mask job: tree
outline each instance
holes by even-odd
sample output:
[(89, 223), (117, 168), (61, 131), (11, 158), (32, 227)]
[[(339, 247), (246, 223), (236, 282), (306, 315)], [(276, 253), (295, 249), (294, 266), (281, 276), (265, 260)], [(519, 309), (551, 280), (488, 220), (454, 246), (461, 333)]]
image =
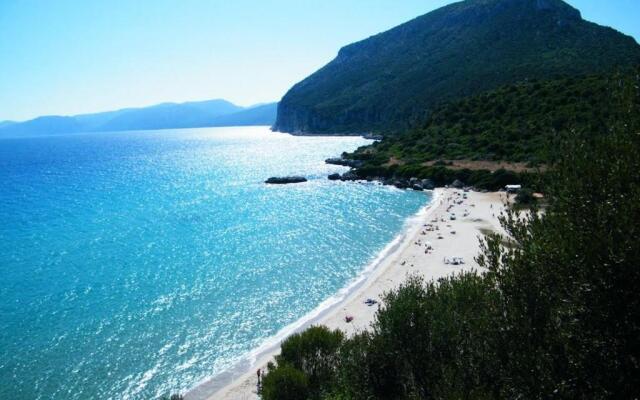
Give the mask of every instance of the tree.
[(543, 216), (534, 207), (526, 219), (511, 211), (502, 221), (515, 245), (509, 248), (502, 246), (502, 238), (493, 235), (485, 243), (478, 263), (489, 270), (487, 277), (503, 296), (501, 312), (497, 314), (496, 324), (503, 327), (500, 331), (503, 387), (503, 395), (507, 397), (540, 398), (552, 396), (575, 398), (635, 398), (640, 396), (635, 379), (640, 373), (640, 297), (636, 289), (640, 283), (640, 233), (638, 223), (640, 219), (640, 137), (632, 127), (622, 125), (599, 137), (575, 134), (560, 150), (563, 155), (549, 175), (547, 184), (549, 204)]
[(308, 379), (304, 373), (293, 367), (287, 364), (282, 364), (271, 370), (264, 376), (262, 383), (262, 390), (261, 395), (264, 400), (303, 400), (308, 398), (309, 394), (309, 384)]
[(332, 331), (323, 326), (312, 326), (303, 332), (292, 335), (283, 342), (281, 348), (281, 354), (275, 357), (279, 368), (282, 365), (288, 365), (293, 367), (302, 372), (308, 380), (310, 394), (315, 397), (319, 397), (323, 388), (329, 387), (328, 383), (333, 381), (337, 352), (344, 339), (344, 334), (338, 330)]

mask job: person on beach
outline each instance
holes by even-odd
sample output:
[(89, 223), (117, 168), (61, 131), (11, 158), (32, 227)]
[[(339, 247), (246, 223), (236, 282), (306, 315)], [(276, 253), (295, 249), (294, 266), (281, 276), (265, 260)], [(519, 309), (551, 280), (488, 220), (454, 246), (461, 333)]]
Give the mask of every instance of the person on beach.
[(259, 369), (258, 368), (256, 373), (257, 375), (258, 387), (260, 387), (261, 383), (261, 370)]

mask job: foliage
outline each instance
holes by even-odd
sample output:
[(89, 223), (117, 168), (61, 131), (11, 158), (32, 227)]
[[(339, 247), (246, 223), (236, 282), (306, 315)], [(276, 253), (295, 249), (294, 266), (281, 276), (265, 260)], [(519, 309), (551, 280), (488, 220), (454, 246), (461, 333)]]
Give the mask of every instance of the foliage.
[[(303, 332), (294, 334), (289, 337), (282, 343), (280, 355), (276, 356), (277, 366), (272, 369), (277, 372), (281, 367), (292, 368), (304, 375), (310, 398), (319, 398), (328, 382), (332, 381), (334, 376), (337, 351), (344, 339), (344, 335), (340, 330), (331, 331), (323, 326), (312, 326)], [(287, 376), (292, 376), (290, 370)]]
[(499, 357), (505, 361), (501, 363), (502, 393), (507, 397), (539, 398), (554, 393), (559, 397), (578, 398), (635, 398), (639, 394), (634, 379), (640, 372), (640, 325), (638, 285), (640, 281), (640, 247), (637, 221), (640, 217), (640, 205), (636, 200), (640, 194), (640, 179), (637, 172), (640, 167), (640, 138), (634, 129), (627, 133), (613, 132), (606, 136), (578, 140), (559, 162), (557, 169), (550, 173), (549, 192), (550, 203), (543, 217), (533, 211), (525, 221), (512, 211), (502, 221), (517, 244), (512, 250), (503, 248), (498, 237), (488, 238), (479, 262), (490, 271), (486, 277), (500, 292), (504, 299), (501, 313), (497, 314), (496, 324), (504, 328), (500, 333)]
[(516, 194), (515, 198), (515, 202), (520, 205), (528, 205), (532, 204), (536, 202), (536, 199), (533, 194), (533, 191), (527, 188), (523, 188)]
[[(422, 127), (403, 134), (386, 137), (381, 141), (358, 149), (353, 153), (342, 154), (346, 158), (362, 160), (364, 164), (357, 172), (361, 177), (382, 176), (430, 178), (438, 185), (448, 184), (457, 179), (482, 189), (494, 190), (508, 184), (524, 183), (535, 186), (539, 183), (531, 179), (530, 173), (518, 173), (501, 170), (491, 172), (487, 170), (452, 169), (444, 159), (484, 160), (518, 162), (524, 162), (532, 166), (551, 163), (558, 147), (574, 131), (607, 134), (607, 127), (624, 118), (638, 120), (640, 115), (630, 115), (616, 94), (624, 82), (632, 81), (638, 70), (622, 73), (538, 82), (532, 82), (503, 87), (498, 90), (441, 106), (433, 112)], [(398, 160), (393, 164), (389, 164), (390, 159)], [(430, 160), (441, 160), (431, 165)]]
[(307, 399), (309, 395), (309, 385), (307, 376), (302, 372), (295, 368), (287, 364), (282, 364), (269, 370), (268, 374), (262, 379), (262, 386), (261, 395), (264, 400), (300, 400)]
[(415, 166), (408, 165), (404, 166), (395, 166), (388, 168), (379, 168), (367, 166), (361, 167), (355, 171), (361, 179), (367, 179), (371, 177), (393, 178), (394, 177), (409, 178), (413, 177), (422, 178), (428, 178), (432, 180), (436, 186), (444, 186), (449, 184), (458, 179), (468, 185), (481, 189), (495, 191), (503, 188), (508, 184), (525, 184), (531, 187), (536, 187), (539, 181), (538, 176), (530, 173), (518, 173), (501, 168), (493, 172), (485, 169), (480, 170), (460, 169), (452, 169), (441, 166)]
[(384, 299), (385, 306), (378, 312), (372, 333), (368, 338), (368, 348), (360, 349), (366, 356), (357, 363), (350, 360), (354, 352), (343, 352), (343, 364), (376, 372), (347, 378), (342, 383), (343, 388), (358, 387), (360, 394), (352, 393), (352, 398), (481, 398), (488, 388), (484, 387), (490, 383), (493, 366), (483, 355), (488, 351), (486, 338), (491, 330), (487, 318), (482, 318), (493, 305), (492, 293), (486, 290), (481, 276), (474, 273), (469, 273), (424, 284), (419, 278), (411, 278), (397, 290), (387, 293)]
[(631, 399), (640, 397), (637, 379), (640, 374), (640, 243), (640, 125), (632, 116), (640, 112), (638, 76), (622, 85), (617, 95), (629, 114), (596, 136), (589, 130), (575, 132), (557, 147), (553, 166), (544, 177), (548, 204), (543, 214), (533, 205), (528, 212), (508, 211), (501, 219), (509, 239), (493, 233), (481, 241), (481, 252), (477, 260), (485, 273), (471, 272), (426, 283), (415, 277), (385, 295), (383, 307), (377, 312), (372, 330), (341, 341), (333, 359), (335, 371), (328, 380), (320, 381), (326, 398), (347, 399), (457, 399), (550, 398)]
[[(289, 90), (280, 103), (275, 128), (281, 131), (318, 133), (403, 132), (416, 124), (421, 124), (433, 108), (440, 104), (489, 91), (502, 86), (535, 79), (546, 80), (556, 77), (603, 73), (640, 63), (640, 46), (631, 38), (613, 30), (582, 20), (578, 11), (559, 0), (468, 0), (446, 6), (382, 33), (342, 48), (334, 60)], [(495, 111), (501, 113), (501, 107), (509, 107), (508, 103), (496, 106)], [(501, 150), (486, 148), (489, 154)]]

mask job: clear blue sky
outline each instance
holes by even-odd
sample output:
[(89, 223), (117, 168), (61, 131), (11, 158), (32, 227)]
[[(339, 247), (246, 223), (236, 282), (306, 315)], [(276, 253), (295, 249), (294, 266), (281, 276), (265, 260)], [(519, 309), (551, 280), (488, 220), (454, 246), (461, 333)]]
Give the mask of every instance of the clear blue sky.
[[(181, 101), (224, 98), (242, 105), (278, 100), (289, 87), (332, 59), (341, 46), (387, 29), (452, 1), (446, 0), (148, 0), (91, 1), (83, 0), (29, 1), (0, 0), (0, 120), (24, 120), (40, 115), (60, 114), (65, 115), (147, 105), (167, 101)], [(568, 0), (588, 19), (640, 38), (640, 0)]]

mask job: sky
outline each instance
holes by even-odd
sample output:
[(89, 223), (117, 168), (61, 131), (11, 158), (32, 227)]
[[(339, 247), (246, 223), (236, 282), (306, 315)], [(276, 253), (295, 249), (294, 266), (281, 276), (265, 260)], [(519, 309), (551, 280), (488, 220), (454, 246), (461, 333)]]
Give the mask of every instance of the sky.
[[(120, 0), (113, 1), (59, 0), (0, 0), (0, 120), (25, 120), (41, 115), (70, 115), (149, 105), (169, 101), (176, 102), (222, 98), (243, 106), (279, 100), (291, 86), (331, 60), (342, 46), (388, 29), (453, 1), (447, 0)], [(567, 0), (570, 4), (581, 10), (585, 19), (615, 28), (640, 40), (640, 0)]]

